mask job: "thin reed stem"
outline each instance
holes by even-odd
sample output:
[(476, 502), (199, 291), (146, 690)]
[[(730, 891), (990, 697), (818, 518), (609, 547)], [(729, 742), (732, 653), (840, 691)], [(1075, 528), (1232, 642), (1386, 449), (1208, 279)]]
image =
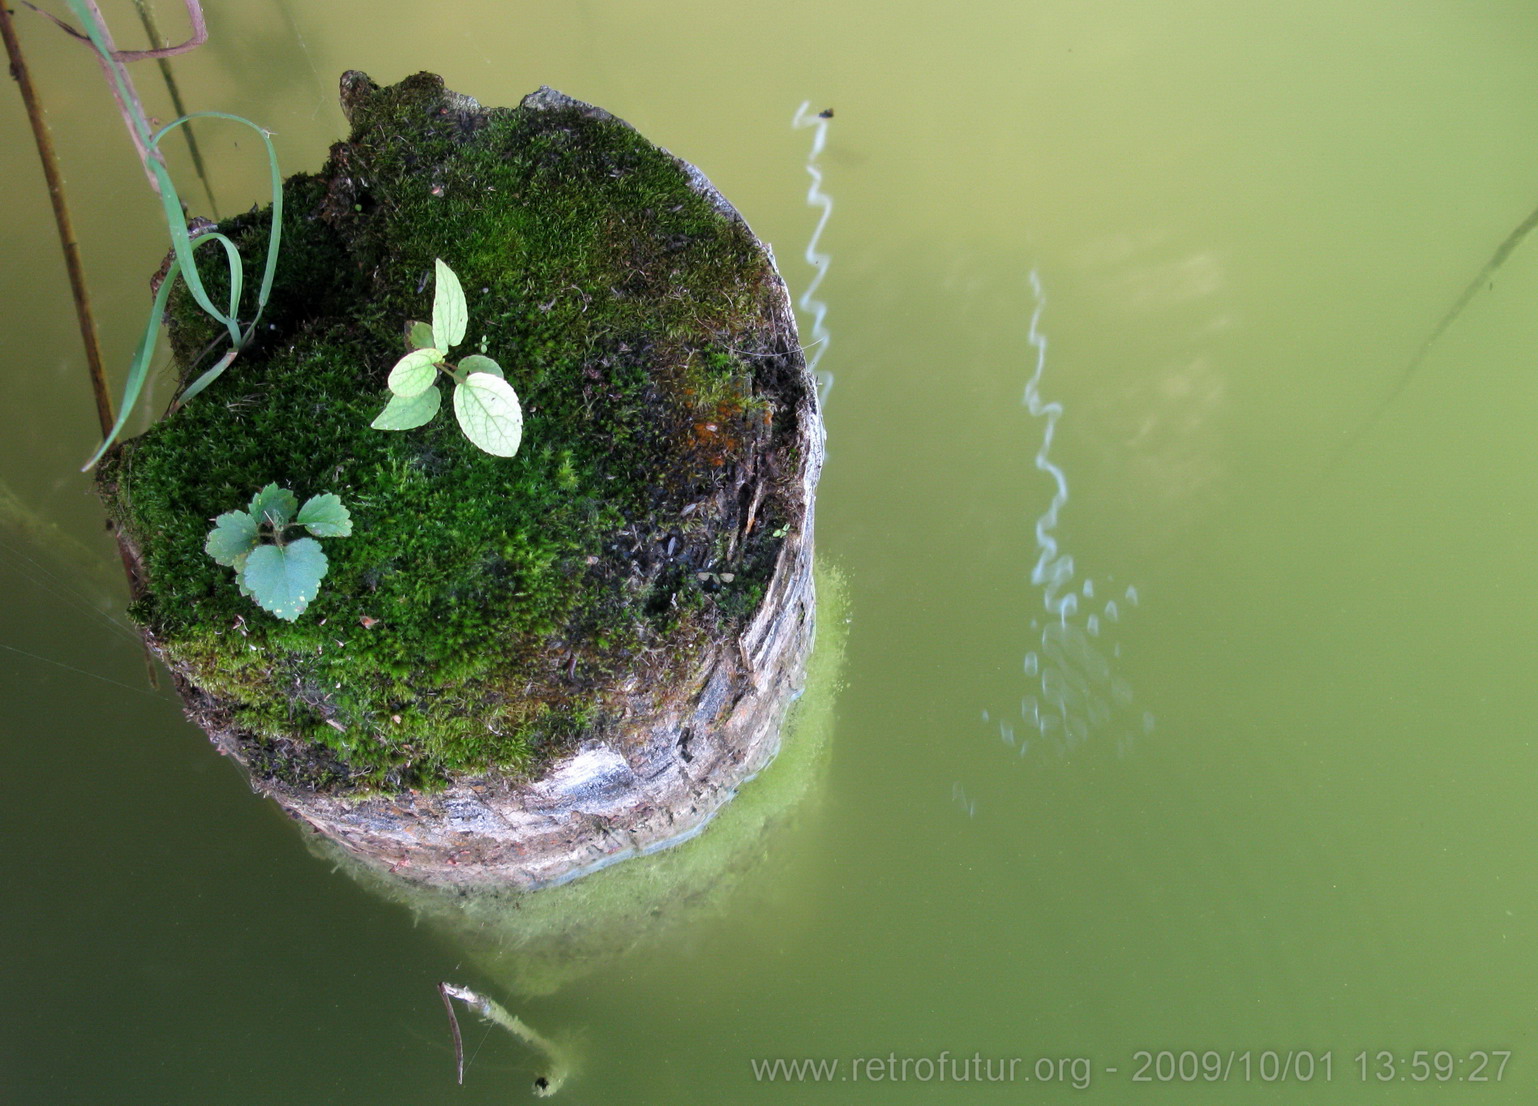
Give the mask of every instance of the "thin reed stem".
[[(90, 381), (102, 434), (109, 434), (115, 423), (90, 297), (53, 145), (8, 8), (0, 1), (0, 36), (4, 39), (12, 77), (16, 80), (33, 132), (49, 193), (77, 316), (77, 324), (85, 350)], [(139, 587), (133, 559), (119, 535), (117, 544), (131, 595), (138, 595)], [(152, 690), (160, 687), (147, 641), (141, 640), (147, 678)]]
[(28, 115), (46, 180), (75, 306), (78, 327), (85, 350), (89, 375), (102, 433), (110, 433), (115, 421), (83, 266), (52, 141), (8, 10), (0, 0), (0, 26), (10, 63), (11, 74), (16, 81)]

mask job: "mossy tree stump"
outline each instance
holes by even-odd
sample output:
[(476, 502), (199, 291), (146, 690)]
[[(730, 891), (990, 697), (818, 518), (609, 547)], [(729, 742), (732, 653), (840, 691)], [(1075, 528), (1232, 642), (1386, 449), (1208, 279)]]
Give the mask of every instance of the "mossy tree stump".
[[(702, 175), (603, 111), (543, 88), (514, 109), (485, 109), (425, 73), (383, 90), (355, 72), (341, 82), (352, 135), (334, 148), (322, 173), (287, 180), (279, 275), (258, 342), (206, 391), (109, 457), (100, 478), (105, 500), (141, 572), (133, 613), (172, 673), (193, 717), (286, 811), (370, 863), (427, 884), (540, 886), (689, 835), (774, 754), (784, 710), (799, 688), (812, 634), (812, 500), (822, 456), (822, 426), (786, 292), (768, 249)], [(525, 406), (524, 445), (511, 460), (478, 452), (446, 412), (416, 431), (372, 431), (407, 320), (429, 318), (435, 257), (458, 272), (469, 302), (469, 337), (502, 365)], [(259, 610), (202, 548), (211, 521), (271, 482), (306, 496), (335, 492), (353, 513), (353, 535), (326, 542), (330, 571), (309, 610), (290, 623)], [(172, 296), (171, 335), (183, 384), (204, 368), (217, 332), (181, 291)], [(221, 226), (249, 259), (262, 257), (267, 213), (251, 213)], [(221, 276), (210, 263), (203, 276), (218, 301)]]

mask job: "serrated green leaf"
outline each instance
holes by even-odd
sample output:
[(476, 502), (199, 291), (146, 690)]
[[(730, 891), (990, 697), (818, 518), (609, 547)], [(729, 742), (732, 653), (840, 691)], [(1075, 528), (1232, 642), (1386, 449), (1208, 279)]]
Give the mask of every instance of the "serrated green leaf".
[(431, 324), (423, 321), (411, 321), (406, 324), (405, 336), (407, 351), (424, 348), (430, 348), (434, 346), (434, 339)]
[(486, 373), (499, 378), (505, 378), (505, 374), (499, 365), (492, 359), (480, 354), (471, 354), (460, 360), (457, 367), (460, 372), (466, 376), (471, 373), (480, 372)]
[(462, 341), (467, 327), (468, 314), (466, 301), (458, 276), (439, 258), (435, 263), (435, 290), (432, 325), (435, 347), (445, 351), (450, 350)]
[(273, 483), (266, 486), (254, 496), (249, 506), (250, 515), (259, 522), (265, 521), (275, 529), (280, 529), (292, 519), (298, 507), (297, 499), (293, 493)]
[(522, 412), (516, 393), (505, 380), (484, 372), (474, 372), (455, 387), (453, 399), (456, 416), (462, 429), (471, 442), (484, 451), (497, 456), (512, 457), (517, 451), (521, 440), (522, 426)]
[(441, 395), (437, 387), (433, 386), (420, 394), (407, 398), (396, 395), (392, 396), (388, 404), (370, 425), (373, 429), (390, 430), (409, 430), (425, 424), (435, 416), (441, 404)]
[(209, 532), (205, 545), (205, 551), (220, 565), (233, 566), (236, 559), (256, 548), (259, 541), (259, 528), (257, 520), (245, 511), (235, 511), (218, 516), (215, 520), (215, 528)]
[(350, 514), (337, 495), (330, 492), (310, 498), (300, 509), (295, 521), (306, 528), (310, 534), (316, 537), (348, 537), (352, 531)]
[(395, 395), (405, 398), (415, 397), (432, 385), (437, 374), (435, 364), (447, 355), (437, 348), (430, 347), (411, 351), (403, 356), (390, 371), (387, 385)]
[(319, 543), (312, 538), (303, 538), (284, 545), (262, 545), (250, 554), (241, 573), (241, 581), (261, 608), (287, 621), (294, 621), (315, 597), (328, 567), (327, 558)]

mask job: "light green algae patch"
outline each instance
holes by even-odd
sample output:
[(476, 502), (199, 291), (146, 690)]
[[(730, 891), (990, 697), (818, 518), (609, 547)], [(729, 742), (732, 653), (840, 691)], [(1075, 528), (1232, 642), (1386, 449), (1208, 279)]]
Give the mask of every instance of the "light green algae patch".
[[(584, 738), (603, 738), (617, 723), (611, 689), (623, 675), (675, 672), (708, 637), (730, 634), (759, 604), (790, 515), (797, 448), (785, 415), (801, 398), (805, 383), (768, 336), (778, 287), (770, 260), (741, 220), (692, 185), (688, 169), (618, 120), (570, 101), (485, 111), (425, 73), (383, 90), (349, 73), (343, 96), (354, 130), (321, 172), (285, 182), (283, 250), (261, 337), (214, 385), (109, 457), (101, 479), (112, 515), (142, 559), (142, 592), (132, 610), (181, 683), (218, 714), (198, 721), (238, 733), (253, 777), (333, 793), (436, 788), (459, 772), (527, 773)], [(447, 417), (402, 433), (372, 430), (409, 321), (429, 318), (436, 258), (459, 274), (469, 305), (465, 349), (482, 348), (502, 365), (525, 410), (523, 445), (512, 459), (481, 453)], [(260, 611), (203, 549), (210, 522), (272, 482), (305, 497), (336, 493), (353, 517), (352, 536), (328, 542), (325, 588), (292, 624)], [(172, 300), (171, 335), (183, 384), (202, 370), (214, 328), (180, 291)], [(260, 259), (263, 211), (221, 225), (247, 256)], [(752, 502), (739, 493), (750, 467), (767, 490)], [(216, 302), (225, 293), (211, 264), (203, 275)]]
[(508, 991), (528, 995), (547, 994), (624, 956), (638, 954), (735, 903), (734, 891), (770, 856), (790, 851), (794, 839), (814, 833), (835, 723), (848, 631), (848, 584), (839, 569), (820, 563), (815, 570), (817, 637), (807, 665), (805, 692), (791, 708), (782, 731), (782, 749), (773, 762), (717, 814), (704, 833), (648, 855), (615, 857), (621, 862), (571, 881), (530, 892), (506, 890), (458, 891), (417, 887), (360, 862), (323, 836), (306, 835), (310, 848), (383, 897), (400, 902), (467, 952), (483, 974)]

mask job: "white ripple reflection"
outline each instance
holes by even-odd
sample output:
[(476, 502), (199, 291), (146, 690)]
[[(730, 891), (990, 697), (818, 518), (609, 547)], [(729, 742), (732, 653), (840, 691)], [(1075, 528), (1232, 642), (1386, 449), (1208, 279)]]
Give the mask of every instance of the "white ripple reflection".
[[(1130, 610), (1140, 603), (1137, 587), (1082, 576), (1072, 554), (1061, 549), (1057, 529), (1071, 495), (1066, 474), (1050, 455), (1057, 425), (1064, 412), (1063, 404), (1043, 398), (1042, 388), (1049, 343), (1040, 326), (1046, 300), (1039, 273), (1032, 271), (1029, 279), (1034, 302), (1027, 339), (1035, 354), (1033, 370), (1024, 388), (1022, 403), (1041, 424), (1041, 442), (1034, 459), (1036, 468), (1050, 477), (1054, 490), (1051, 501), (1035, 523), (1036, 556), (1029, 579), (1040, 591), (1044, 614), (1030, 619), (1031, 644), (1022, 657), (1021, 670), (1028, 683), (1018, 706), (1022, 732), (1017, 738), (1014, 720), (997, 719), (1001, 741), (1023, 757), (1037, 756), (1050, 760), (1065, 760), (1092, 740), (1110, 742), (1116, 756), (1124, 756), (1155, 726), (1152, 714), (1138, 708), (1130, 683), (1115, 671), (1121, 648), (1114, 636)], [(994, 722), (992, 714), (984, 710), (983, 721)]]
[(818, 243), (833, 210), (833, 199), (822, 191), (822, 176), (819, 159), (825, 145), (829, 119), (811, 110), (810, 102), (803, 102), (792, 119), (794, 129), (813, 128), (812, 142), (805, 167), (811, 180), (806, 199), (808, 206), (820, 209), (821, 214), (806, 247), (804, 259), (813, 269), (813, 275), (798, 300), (798, 308), (812, 315), (813, 321), (808, 341), (802, 343), (808, 355), (807, 365), (818, 385), (820, 407), (825, 406), (834, 381), (832, 373), (819, 370), (818, 366), (830, 342), (830, 335), (825, 325), (827, 304), (815, 295), (826, 274), (830, 256), (818, 250)]

